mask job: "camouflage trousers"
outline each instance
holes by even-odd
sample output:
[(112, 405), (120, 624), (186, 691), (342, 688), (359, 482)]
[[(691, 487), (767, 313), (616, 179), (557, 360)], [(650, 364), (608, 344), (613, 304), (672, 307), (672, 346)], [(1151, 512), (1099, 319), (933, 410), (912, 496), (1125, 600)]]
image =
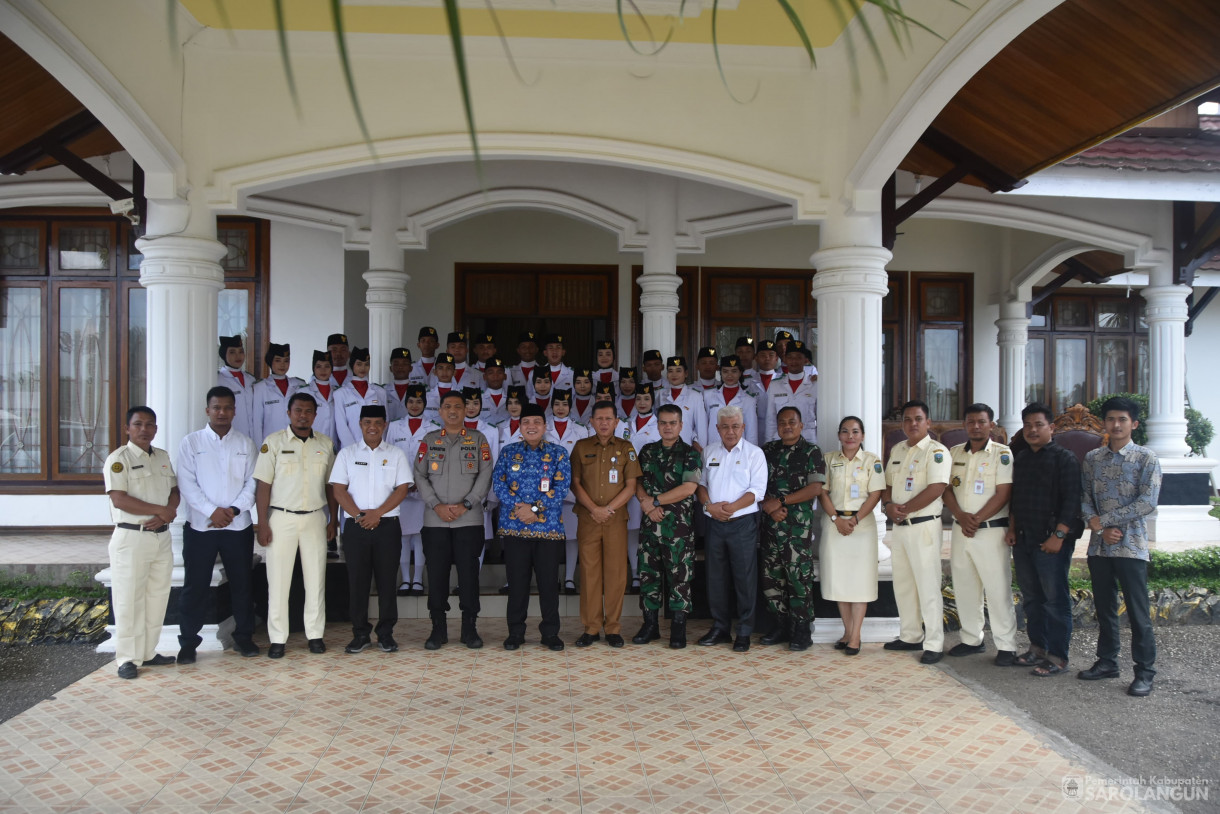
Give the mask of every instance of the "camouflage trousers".
[(764, 595), (770, 612), (780, 618), (789, 617), (808, 620), (813, 619), (812, 592), (812, 525), (777, 523), (764, 517), (761, 534), (762, 578)]
[(693, 576), (695, 548), (694, 534), (690, 511), (667, 512), (660, 524), (654, 523), (646, 515), (641, 521), (638, 563), (641, 609), (648, 611), (662, 610), (663, 604), (662, 582), (667, 583), (668, 608), (672, 611), (692, 612), (693, 606), (691, 596), (691, 581)]

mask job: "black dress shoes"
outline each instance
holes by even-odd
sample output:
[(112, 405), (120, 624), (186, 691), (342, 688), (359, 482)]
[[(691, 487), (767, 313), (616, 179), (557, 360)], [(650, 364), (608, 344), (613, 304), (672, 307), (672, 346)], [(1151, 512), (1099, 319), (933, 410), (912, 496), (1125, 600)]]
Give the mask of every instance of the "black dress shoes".
[(261, 651), (259, 647), (250, 639), (238, 639), (234, 638), (234, 649), (243, 657), (257, 657)]
[(948, 655), (954, 657), (961, 657), (979, 654), (985, 652), (985, 645), (981, 643), (977, 645), (969, 645), (965, 643), (959, 643), (948, 651)]
[(1140, 697), (1145, 697), (1151, 694), (1153, 687), (1153, 677), (1137, 675), (1127, 689), (1127, 694), (1131, 696)]
[(174, 657), (157, 654), (153, 658), (143, 661), (141, 666), (146, 667), (171, 665), (176, 663), (176, 659)]
[(320, 638), (308, 639), (308, 648), (311, 654), (321, 654), (326, 652), (326, 646), (324, 640)]
[(1119, 671), (1116, 665), (1104, 661), (1098, 660), (1090, 668), (1078, 672), (1078, 679), (1089, 681), (1110, 678), (1115, 678), (1119, 676)]
[(504, 649), (508, 651), (515, 651), (524, 643), (524, 639), (522, 636), (514, 635), (510, 635), (504, 640), (503, 645)]
[(749, 651), (751, 642), (749, 635), (739, 635), (735, 640), (732, 648), (733, 652), (738, 652), (743, 653)]
[(929, 665), (937, 663), (941, 661), (943, 657), (943, 653), (940, 651), (936, 651), (924, 650), (920, 660), (921, 664)]
[(613, 648), (623, 648), (625, 643), (622, 636), (618, 634), (606, 634), (606, 641), (607, 645)]
[(269, 645), (268, 653), (268, 657), (272, 659), (279, 659), (284, 657), (285, 653), (285, 645), (281, 643), (273, 643)]
[(997, 652), (994, 661), (994, 665), (1002, 667), (1010, 667), (1015, 666), (1016, 655), (1015, 651), (1007, 651), (1001, 650)]
[(923, 650), (923, 642), (913, 643), (906, 642), (900, 639), (896, 639), (883, 645), (883, 649), (893, 651), (910, 651)]
[(719, 628), (713, 627), (708, 633), (698, 640), (698, 644), (702, 646), (713, 646), (732, 641), (732, 638), (728, 632)]
[(587, 647), (600, 640), (600, 634), (595, 634), (583, 633), (574, 641), (574, 646), (581, 648)]
[(564, 651), (565, 647), (564, 641), (555, 635), (542, 638), (541, 644), (554, 652)]
[(365, 636), (355, 636), (345, 648), (345, 652), (349, 654), (356, 654), (362, 652), (371, 645), (371, 641), (369, 637)]
[(378, 647), (384, 652), (397, 652), (399, 648), (397, 643), (391, 634), (386, 634), (386, 635), (379, 637)]
[(125, 679), (135, 679), (138, 675), (138, 670), (134, 662), (125, 662), (124, 664), (120, 665), (117, 671), (118, 677)]
[(193, 664), (197, 662), (196, 647), (182, 647), (178, 653), (175, 661), (179, 664)]

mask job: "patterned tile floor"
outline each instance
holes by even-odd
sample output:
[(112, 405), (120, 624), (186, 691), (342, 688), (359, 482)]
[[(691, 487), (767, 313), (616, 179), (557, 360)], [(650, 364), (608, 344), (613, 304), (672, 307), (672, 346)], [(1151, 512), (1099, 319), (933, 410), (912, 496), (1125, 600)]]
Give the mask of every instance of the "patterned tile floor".
[[(1080, 759), (1062, 755), (939, 669), (920, 666), (910, 654), (886, 652), (874, 644), (852, 659), (822, 644), (803, 654), (759, 646), (742, 656), (722, 647), (671, 651), (660, 643), (611, 651), (604, 643), (554, 654), (539, 647), (534, 631), (524, 649), (510, 654), (499, 646), (506, 632), (503, 620), (483, 621), (484, 650), (471, 651), (454, 642), (433, 654), (422, 649), (426, 622), (399, 622), (400, 653), (343, 654), (349, 631), (338, 624), (328, 630), (326, 655), (310, 655), (295, 635), (283, 661), (207, 653), (195, 665), (144, 669), (136, 681), (121, 681), (110, 664), (0, 727), (0, 811), (41, 812), (507, 812), (835, 812), (1056, 812), (1140, 810), (1128, 802), (1090, 809), (1063, 796), (1063, 777), (1086, 772)], [(579, 624), (565, 620), (569, 640)]]

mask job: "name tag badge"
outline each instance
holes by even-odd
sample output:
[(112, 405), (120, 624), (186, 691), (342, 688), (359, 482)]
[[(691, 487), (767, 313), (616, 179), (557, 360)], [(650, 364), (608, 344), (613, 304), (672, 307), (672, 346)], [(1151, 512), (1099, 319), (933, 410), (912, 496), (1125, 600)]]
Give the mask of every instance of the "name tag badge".
[(860, 495), (860, 487), (858, 483), (852, 483), (850, 486), (850, 499), (859, 499)]
[(550, 480), (549, 476), (544, 476), (540, 479), (540, 483), (539, 487), (540, 491), (544, 493), (550, 491)]
[(974, 494), (979, 495), (984, 494), (985, 488), (984, 480), (980, 479), (974, 482)]
[(619, 481), (619, 474), (617, 468), (613, 468), (609, 470), (608, 477), (608, 482), (611, 484), (617, 484)]
[(913, 492), (914, 482), (914, 477), (907, 477), (905, 481), (905, 491), (909, 492)]

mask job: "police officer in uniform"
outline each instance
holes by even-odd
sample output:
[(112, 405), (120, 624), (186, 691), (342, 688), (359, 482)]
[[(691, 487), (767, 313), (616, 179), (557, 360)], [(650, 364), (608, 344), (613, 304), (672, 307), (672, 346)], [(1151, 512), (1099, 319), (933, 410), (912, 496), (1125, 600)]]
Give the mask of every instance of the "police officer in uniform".
[(900, 617), (900, 637), (884, 646), (888, 650), (923, 650), (921, 662), (928, 665), (939, 662), (943, 656), (943, 604), (941, 590), (941, 528), (942, 496), (950, 480), (951, 462), (948, 449), (928, 435), (929, 424), (927, 403), (913, 399), (902, 406), (902, 419), (907, 441), (894, 445), (886, 469), (887, 487), (882, 495), (885, 512), (894, 523), (892, 553), (894, 594)]
[(260, 424), (256, 414), (257, 407), (254, 394), (256, 378), (244, 370), (246, 356), (240, 335), (219, 338), (219, 354), (223, 363), (218, 372), (216, 385), (228, 387), (235, 395), (235, 405), (234, 428), (251, 438), (259, 438), (258, 429)]
[(967, 407), (964, 420), (968, 441), (951, 449), (952, 474), (949, 487), (944, 494), (944, 502), (955, 518), (952, 533), (950, 563), (955, 596), (961, 627), (961, 642), (949, 650), (949, 655), (957, 657), (985, 652), (983, 636), (985, 599), (997, 653), (995, 663), (999, 666), (1012, 666), (1016, 656), (1016, 621), (1012, 587), (1012, 554), (1004, 539), (1009, 526), (1008, 506), (1012, 491), (1013, 457), (1009, 447), (991, 439), (994, 413), (988, 405), (979, 403)]
[(175, 519), (180, 499), (176, 476), (167, 452), (151, 445), (157, 430), (155, 413), (149, 407), (137, 406), (127, 412), (128, 443), (108, 455), (103, 468), (104, 485), (110, 500), (112, 518), (116, 525), (109, 544), (109, 556), (112, 576), (112, 608), (115, 620), (115, 647), (119, 678), (136, 679), (139, 666), (160, 666), (175, 663), (175, 658), (156, 653), (170, 593), (173, 559), (169, 526)]
[(696, 502), (695, 495), (702, 472), (702, 460), (699, 452), (681, 440), (682, 410), (674, 405), (663, 405), (658, 411), (656, 420), (662, 439), (645, 445), (639, 454), (641, 476), (637, 486), (637, 496), (642, 512), (639, 553), (640, 600), (644, 618), (643, 625), (632, 641), (636, 644), (646, 644), (660, 637), (658, 619), (663, 602), (662, 579), (668, 584), (667, 604), (673, 615), (670, 632), (670, 648), (679, 649), (686, 647), (686, 619), (692, 609), (691, 590), (695, 551), (693, 515)]
[[(268, 583), (267, 633), (270, 642), (268, 657), (275, 659), (282, 658), (289, 633), (288, 597), (295, 563), (299, 551), (305, 591), (304, 624), (310, 653), (325, 653), (324, 635), (326, 618), (325, 603), (326, 540), (334, 538), (338, 508), (328, 481), (334, 458), (334, 445), (331, 439), (311, 429), (318, 409), (312, 396), (299, 392), (290, 398), (288, 408), (290, 424), (288, 429), (269, 435), (262, 444), (254, 472), (259, 523), (257, 541), (264, 549)], [(329, 509), (329, 522), (323, 509)]]
[(459, 604), (462, 614), (461, 642), (469, 648), (480, 648), (483, 643), (477, 631), (477, 619), (480, 608), (478, 576), (484, 541), (484, 507), (490, 488), (494, 462), (490, 443), (481, 432), (464, 428), (464, 401), (460, 390), (451, 390), (441, 399), (439, 411), (443, 429), (427, 433), (416, 452), (414, 480), (426, 506), (422, 534), (428, 580), (428, 606), (432, 622), (432, 631), (425, 643), (425, 649), (435, 650), (447, 643), (447, 622), (450, 570), (456, 563), (458, 575)]
[(591, 423), (596, 434), (577, 442), (572, 451), (572, 488), (576, 491), (577, 503), (581, 618), (584, 631), (574, 644), (578, 647), (586, 647), (599, 640), (604, 625), (607, 645), (622, 648), (621, 615), (623, 599), (627, 586), (627, 503), (633, 497), (640, 469), (632, 442), (614, 436), (618, 422), (614, 404), (604, 403), (595, 406)]
[(382, 405), (365, 405), (360, 414), (361, 440), (342, 449), (337, 456), (329, 479), (336, 499), (347, 515), (343, 534), (345, 557), (348, 568), (350, 601), (349, 611), (354, 637), (344, 650), (350, 654), (361, 652), (371, 644), (368, 612), (371, 579), (376, 581), (379, 602), (377, 632), (380, 650), (394, 653), (398, 648), (392, 634), (398, 615), (395, 585), (402, 544), (399, 518), (400, 506), (413, 482), (412, 467), (402, 450), (385, 440), (386, 410)]
[(802, 437), (803, 424), (801, 413), (796, 407), (788, 406), (781, 409), (777, 419), (780, 438), (762, 445), (768, 468), (767, 493), (760, 505), (762, 517), (762, 549), (763, 591), (769, 610), (778, 620), (775, 629), (759, 641), (766, 646), (789, 641), (789, 650), (802, 651), (811, 647), (812, 598), (813, 580), (812, 576), (814, 513), (826, 479), (826, 465), (819, 447)]

